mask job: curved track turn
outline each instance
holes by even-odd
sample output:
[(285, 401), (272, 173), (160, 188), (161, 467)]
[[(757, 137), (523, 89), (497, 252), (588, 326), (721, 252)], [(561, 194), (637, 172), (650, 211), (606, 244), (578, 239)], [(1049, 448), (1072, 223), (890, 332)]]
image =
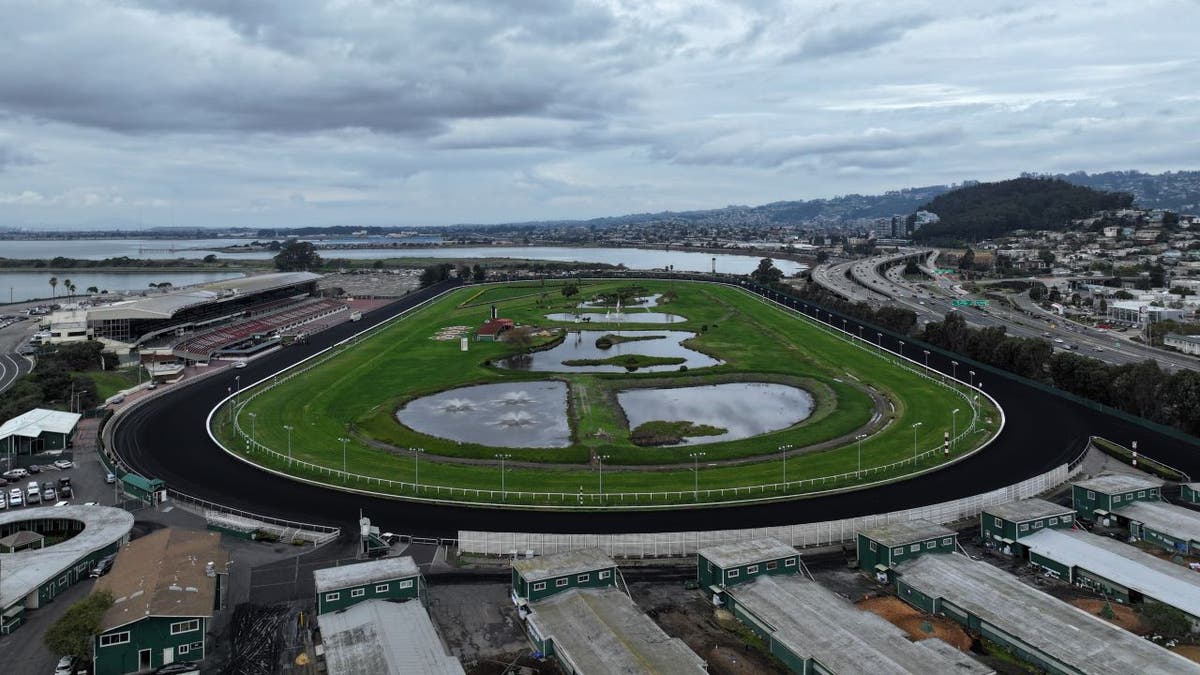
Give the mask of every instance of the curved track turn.
[[(979, 374), (987, 390), (1004, 408), (1008, 421), (1005, 431), (985, 450), (946, 469), (905, 481), (860, 491), (787, 502), (671, 511), (591, 513), (521, 511), (443, 506), (369, 497), (301, 484), (255, 469), (227, 455), (209, 439), (204, 426), (208, 411), (224, 397), (236, 374), (252, 383), (443, 291), (445, 286), (422, 290), (364, 316), (362, 321), (338, 325), (311, 337), (309, 345), (295, 345), (253, 361), (244, 369), (214, 376), (163, 395), (122, 416), (113, 432), (115, 450), (127, 465), (142, 475), (164, 479), (169, 487), (210, 501), (275, 517), (314, 523), (348, 525), (355, 523), (361, 511), (385, 529), (422, 536), (454, 537), (459, 529), (577, 533), (688, 531), (784, 525), (858, 516), (940, 502), (1003, 487), (1048, 470), (1077, 456), (1092, 434), (1126, 444), (1136, 439), (1144, 453), (1200, 477), (1200, 440), (1181, 441), (996, 373)], [(929, 366), (950, 373), (950, 357), (931, 351)], [(883, 334), (883, 347), (895, 350), (899, 339)], [(846, 317), (848, 329), (856, 333), (860, 324)], [(864, 325), (863, 336), (874, 335), (875, 328)], [(796, 309), (805, 303), (788, 301)]]

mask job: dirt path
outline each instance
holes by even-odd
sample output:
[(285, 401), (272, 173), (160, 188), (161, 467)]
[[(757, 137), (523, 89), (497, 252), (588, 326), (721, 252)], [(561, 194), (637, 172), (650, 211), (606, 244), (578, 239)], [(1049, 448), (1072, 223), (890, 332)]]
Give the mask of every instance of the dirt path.
[(968, 651), (974, 641), (958, 623), (946, 618), (926, 615), (895, 597), (887, 596), (860, 601), (855, 605), (860, 609), (872, 612), (904, 630), (912, 640), (917, 641), (933, 637), (939, 638), (960, 650)]

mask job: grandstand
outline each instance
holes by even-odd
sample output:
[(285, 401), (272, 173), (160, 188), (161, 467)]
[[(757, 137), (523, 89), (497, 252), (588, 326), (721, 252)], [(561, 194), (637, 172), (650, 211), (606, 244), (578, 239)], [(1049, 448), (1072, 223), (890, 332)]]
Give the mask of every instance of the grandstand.
[(175, 345), (171, 351), (180, 358), (196, 361), (207, 360), (217, 353), (249, 341), (259, 342), (312, 321), (340, 312), (346, 311), (347, 307), (344, 303), (331, 300), (308, 300), (297, 302), (272, 302), (266, 312), (255, 312), (256, 317), (194, 335)]
[(306, 272), (288, 272), (261, 275), (212, 283), (178, 291), (124, 301), (87, 309), (86, 314), (88, 333), (115, 346), (136, 347), (156, 339), (180, 337), (187, 333), (246, 319), (293, 305), (297, 300), (314, 294), (320, 275)]

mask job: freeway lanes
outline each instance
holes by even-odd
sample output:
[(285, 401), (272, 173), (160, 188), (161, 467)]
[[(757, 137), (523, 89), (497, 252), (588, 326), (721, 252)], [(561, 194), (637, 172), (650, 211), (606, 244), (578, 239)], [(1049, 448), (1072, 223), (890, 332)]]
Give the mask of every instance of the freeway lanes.
[[(169, 487), (208, 500), (267, 515), (307, 522), (352, 526), (361, 511), (386, 530), (424, 536), (454, 537), (459, 529), (575, 533), (650, 532), (741, 528), (819, 521), (918, 506), (974, 494), (1008, 485), (1045, 471), (1078, 455), (1092, 433), (1123, 443), (1138, 440), (1143, 453), (1200, 475), (1200, 452), (1196, 445), (1155, 433), (978, 367), (988, 392), (1007, 410), (1008, 428), (989, 449), (944, 470), (907, 481), (856, 493), (847, 493), (790, 502), (706, 509), (702, 515), (686, 510), (633, 512), (567, 513), (479, 509), (397, 501), (305, 485), (255, 469), (221, 451), (204, 431), (205, 417), (233, 383), (234, 373), (217, 375), (160, 396), (122, 417), (114, 431), (114, 448), (126, 464), (143, 475), (164, 479)], [(253, 382), (433, 295), (426, 289), (364, 316), (362, 322), (342, 324), (312, 337), (310, 345), (295, 345), (254, 361), (238, 372), (245, 381)], [(950, 372), (950, 357), (933, 352), (929, 365)], [(884, 335), (883, 347), (898, 348), (897, 339)], [(852, 320), (847, 327), (853, 334), (859, 327)], [(797, 309), (804, 303), (789, 301)]]
[(5, 354), (0, 354), (0, 392), (7, 390), (18, 378), (27, 373), (32, 369), (32, 362), (28, 357), (14, 353), (9, 353)]

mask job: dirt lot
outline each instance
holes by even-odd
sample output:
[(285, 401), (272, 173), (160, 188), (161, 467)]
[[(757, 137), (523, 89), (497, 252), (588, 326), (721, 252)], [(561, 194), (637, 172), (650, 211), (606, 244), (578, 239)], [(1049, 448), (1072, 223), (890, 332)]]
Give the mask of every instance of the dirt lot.
[(708, 662), (708, 671), (716, 675), (752, 675), (789, 672), (779, 661), (746, 639), (760, 643), (727, 612), (721, 611), (722, 619), (701, 590), (684, 590), (678, 583), (635, 583), (629, 584), (633, 599), (667, 634), (681, 639), (695, 652)]
[(1170, 650), (1195, 662), (1200, 662), (1200, 646), (1188, 645), (1180, 645)]
[[(1136, 634), (1140, 635), (1146, 632), (1139, 616), (1129, 606), (1113, 603), (1112, 608), (1114, 616), (1109, 622)], [(1070, 604), (1095, 616), (1099, 616), (1106, 601), (1100, 599), (1076, 599), (1070, 601)]]
[[(855, 604), (860, 609), (869, 611), (885, 619), (905, 631), (911, 639), (915, 641), (933, 637), (937, 637), (963, 651), (969, 651), (974, 640), (956, 623), (943, 617), (927, 616), (896, 597), (886, 596), (861, 601)], [(926, 632), (922, 626), (927, 620), (932, 627), (932, 632)]]
[(508, 595), (508, 585), (493, 583), (459, 583), (429, 586), (430, 614), (453, 654), (461, 660), (465, 670), (473, 675), (483, 675), (502, 672), (506, 664), (516, 659), (518, 664), (535, 667), (539, 675), (546, 675), (559, 672), (553, 662), (538, 662), (531, 658), (530, 647)]

